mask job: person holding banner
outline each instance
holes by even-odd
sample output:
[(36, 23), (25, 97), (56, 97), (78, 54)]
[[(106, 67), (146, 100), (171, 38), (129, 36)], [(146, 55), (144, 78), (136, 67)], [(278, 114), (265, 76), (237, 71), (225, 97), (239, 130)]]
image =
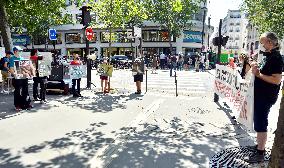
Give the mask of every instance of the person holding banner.
[(257, 145), (253, 148), (257, 150), (253, 155), (245, 160), (249, 163), (255, 163), (264, 161), (265, 148), (267, 137), (268, 115), (271, 107), (275, 104), (277, 100), (281, 82), (282, 78), (283, 61), (279, 51), (279, 44), (278, 39), (275, 33), (267, 32), (261, 35), (260, 40), (261, 50), (265, 50), (263, 55), (266, 57), (260, 65), (256, 62), (251, 63), (252, 72), (255, 76), (254, 89), (254, 129), (257, 133)]
[[(33, 78), (34, 83), (33, 84), (33, 95), (34, 101), (40, 101), (42, 103), (46, 103), (46, 88), (47, 78), (46, 76), (42, 77), (39, 76), (39, 70), (38, 72), (39, 66), (38, 60), (42, 60), (43, 58), (42, 56), (38, 56), (37, 51), (36, 49), (32, 49), (31, 52), (30, 60), (31, 60), (35, 68), (36, 72), (36, 76), (34, 77)], [(40, 95), (38, 95), (38, 84), (40, 84)]]
[[(17, 46), (13, 48), (14, 55), (10, 58), (10, 71), (14, 78), (12, 81), (13, 85), (15, 89), (14, 94), (14, 103), (15, 109), (17, 112), (23, 109), (29, 109), (33, 107), (30, 103), (32, 103), (31, 102), (28, 91), (28, 80), (27, 76), (29, 76), (29, 73), (23, 73), (23, 78), (17, 78), (16, 75), (16, 71), (15, 62), (19, 62), (19, 61), (23, 60), (20, 54), (22, 50), (20, 47)], [(31, 75), (33, 75), (32, 73)]]
[[(82, 95), (80, 93), (80, 86), (81, 78), (77, 78), (79, 79), (72, 79), (72, 89), (73, 97), (82, 97)], [(73, 57), (73, 61), (71, 61), (70, 65), (80, 65), (82, 64), (80, 60), (79, 61), (79, 57), (77, 53), (76, 55), (74, 52)], [(75, 88), (77, 84), (77, 91)]]

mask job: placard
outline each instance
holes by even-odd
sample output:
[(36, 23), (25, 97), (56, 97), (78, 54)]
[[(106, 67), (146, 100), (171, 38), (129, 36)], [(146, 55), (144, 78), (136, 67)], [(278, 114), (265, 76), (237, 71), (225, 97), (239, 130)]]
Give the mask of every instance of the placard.
[(107, 76), (112, 77), (113, 69), (113, 65), (101, 64), (99, 66), (98, 73), (103, 76)]
[(14, 61), (15, 73), (15, 79), (24, 79), (28, 78), (29, 79), (35, 76), (35, 68), (33, 66), (32, 62), (29, 60), (16, 60)]
[(238, 117), (237, 121), (247, 127), (247, 129), (253, 131), (253, 124), (254, 102), (254, 78), (255, 78), (251, 71), (248, 72), (245, 78), (246, 79), (242, 79), (238, 71), (227, 66), (220, 65), (216, 65), (216, 72), (214, 88), (216, 93), (222, 98), (225, 98), (227, 104), (231, 107), (233, 112), (235, 116), (239, 116)]
[(50, 62), (47, 60), (42, 61), (44, 60), (38, 60), (38, 69), (39, 77), (43, 77), (51, 75), (51, 62)]
[(69, 70), (70, 78), (73, 79), (78, 79), (84, 77), (86, 77), (87, 73), (86, 72), (86, 65), (71, 65), (69, 66)]
[(133, 75), (141, 74), (142, 76), (144, 74), (145, 68), (144, 62), (143, 58), (140, 58), (138, 62), (138, 60), (134, 61), (132, 71)]

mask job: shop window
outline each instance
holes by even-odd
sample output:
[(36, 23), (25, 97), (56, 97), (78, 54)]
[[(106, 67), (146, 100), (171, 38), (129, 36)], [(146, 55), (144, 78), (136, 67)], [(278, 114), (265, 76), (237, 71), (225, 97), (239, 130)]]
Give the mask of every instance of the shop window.
[(111, 38), (111, 43), (112, 42), (119, 43), (130, 43), (131, 41), (131, 39), (128, 39), (127, 36), (127, 32), (113, 32), (110, 37), (110, 33), (108, 32), (101, 32), (101, 42), (104, 43), (109, 43), (110, 39)]
[(66, 35), (65, 33), (66, 44), (79, 43), (81, 42), (81, 36), (80, 35), (82, 34), (78, 33), (67, 33)]

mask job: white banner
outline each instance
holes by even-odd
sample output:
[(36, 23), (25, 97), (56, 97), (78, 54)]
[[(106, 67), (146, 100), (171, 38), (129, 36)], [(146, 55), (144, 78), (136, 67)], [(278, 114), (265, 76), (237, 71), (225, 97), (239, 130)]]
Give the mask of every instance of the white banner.
[(251, 72), (251, 71), (248, 72), (245, 79), (242, 79), (238, 71), (229, 67), (221, 65), (216, 65), (216, 72), (214, 88), (215, 89), (215, 93), (219, 95), (220, 97), (225, 99), (227, 103), (232, 109), (234, 115), (238, 117), (237, 121), (247, 127), (248, 130), (253, 131), (253, 124), (254, 102), (254, 76)]

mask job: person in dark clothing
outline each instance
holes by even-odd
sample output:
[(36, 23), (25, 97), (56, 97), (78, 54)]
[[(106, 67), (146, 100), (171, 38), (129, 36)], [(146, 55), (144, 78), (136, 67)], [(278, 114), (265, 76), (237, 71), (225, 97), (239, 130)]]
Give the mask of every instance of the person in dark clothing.
[(245, 77), (247, 73), (250, 69), (251, 67), (249, 61), (249, 57), (245, 54), (241, 54), (239, 57), (239, 61), (241, 64), (242, 68), (240, 74), (243, 80), (244, 78), (245, 80)]
[(263, 61), (259, 64), (255, 62), (251, 63), (252, 72), (255, 76), (254, 89), (254, 128), (257, 133), (257, 144), (255, 147), (255, 153), (245, 160), (249, 163), (255, 163), (264, 161), (265, 148), (267, 137), (268, 115), (271, 107), (275, 104), (277, 100), (281, 82), (282, 78), (283, 61), (279, 51), (278, 43), (278, 39), (276, 35), (272, 32), (268, 32), (261, 35), (260, 40), (261, 46), (265, 50), (264, 57)]
[[(30, 60), (31, 60), (36, 70), (36, 75), (33, 79), (33, 95), (34, 101), (40, 101), (41, 103), (45, 103), (46, 101), (46, 88), (47, 78), (46, 76), (42, 77), (39, 77), (38, 68), (38, 60), (42, 60), (44, 58), (40, 56), (38, 56), (37, 51), (36, 49), (32, 49), (31, 52)], [(38, 93), (38, 84), (40, 84), (40, 96)]]
[(15, 61), (23, 60), (22, 59), (20, 56), (20, 52), (23, 50), (19, 47), (14, 47), (13, 50), (14, 54), (10, 59), (10, 64), (9, 62), (10, 70), (11, 74), (15, 77), (12, 81), (12, 83), (15, 89), (14, 94), (14, 104), (16, 111), (19, 111), (23, 109), (29, 109), (33, 107), (30, 103), (31, 103), (30, 97), (28, 91), (28, 78), (24, 79), (16, 79), (15, 74), (16, 74), (15, 72), (16, 70), (14, 66), (15, 66)]

